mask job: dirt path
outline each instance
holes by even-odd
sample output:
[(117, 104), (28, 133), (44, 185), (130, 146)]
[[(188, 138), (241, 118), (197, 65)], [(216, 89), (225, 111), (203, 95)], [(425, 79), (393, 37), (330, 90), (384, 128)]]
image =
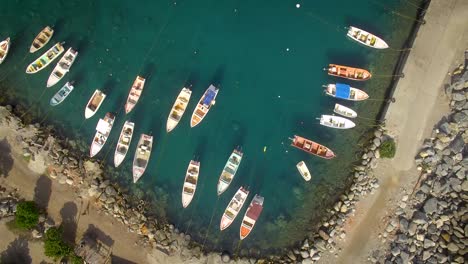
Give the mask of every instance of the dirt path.
[(384, 231), (397, 205), (403, 196), (403, 189), (411, 191), (419, 175), (414, 165), (414, 158), (424, 138), (429, 137), (433, 127), (443, 115), (449, 112), (448, 103), (443, 91), (443, 85), (450, 69), (462, 62), (463, 52), (468, 46), (468, 0), (446, 0), (444, 1), (432, 1), (426, 16), (427, 24), (421, 27), (411, 53), (404, 68), (405, 78), (400, 81), (394, 96), (397, 100), (390, 107), (386, 117), (388, 133), (396, 138), (397, 144), (397, 150), (395, 158), (391, 160), (380, 160), (378, 167), (374, 172), (380, 181), (380, 188), (374, 193), (361, 200), (356, 206), (355, 214), (346, 223), (347, 238), (337, 242), (337, 247), (343, 249), (336, 253), (326, 253), (318, 263), (365, 263), (369, 255), (373, 249), (378, 249), (383, 240), (377, 236)]

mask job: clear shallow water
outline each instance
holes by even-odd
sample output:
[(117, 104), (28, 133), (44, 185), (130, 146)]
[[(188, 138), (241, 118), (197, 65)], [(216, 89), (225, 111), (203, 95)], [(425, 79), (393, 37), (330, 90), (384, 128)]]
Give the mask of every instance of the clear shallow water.
[[(151, 198), (158, 214), (210, 248), (254, 253), (281, 249), (303, 239), (306, 231), (312, 230), (326, 207), (334, 201), (349, 181), (348, 174), (359, 147), (357, 143), (373, 121), (357, 118), (357, 128), (346, 131), (337, 131), (317, 125), (320, 114), (331, 113), (336, 100), (325, 96), (320, 85), (341, 80), (327, 76), (321, 69), (329, 63), (347, 64), (368, 68), (375, 74), (390, 74), (399, 52), (370, 50), (347, 39), (343, 28), (350, 24), (367, 29), (386, 39), (389, 45), (398, 49), (409, 32), (412, 21), (389, 15), (387, 7), (411, 16), (417, 11), (408, 1), (391, 1), (383, 6), (372, 0), (321, 2), (302, 2), (298, 10), (294, 1), (141, 1), (137, 4), (130, 1), (47, 1), (25, 0), (8, 2), (0, 11), (0, 38), (12, 37), (13, 46), (4, 64), (0, 66), (0, 84), (4, 93), (14, 96), (16, 102), (24, 102), (39, 122), (54, 124), (69, 137), (91, 142), (98, 119), (110, 110), (118, 114), (113, 131), (106, 145), (96, 157), (112, 164), (116, 141), (123, 124), (128, 118), (137, 124), (130, 152), (119, 170), (110, 169), (109, 174), (130, 189), (136, 196)], [(32, 55), (28, 53), (30, 42), (45, 25), (55, 25), (56, 32), (48, 47), (59, 40), (79, 50), (79, 55), (69, 74), (56, 86), (46, 90), (45, 83), (55, 63), (36, 75), (26, 75), (23, 70), (44, 50)], [(223, 232), (219, 231), (220, 216), (229, 201), (240, 185), (249, 186), (251, 193), (248, 203), (256, 192), (265, 197), (264, 210), (253, 233), (239, 247), (238, 242), (239, 226), (247, 205), (231, 226)], [(358, 103), (340, 102), (354, 108), (362, 117), (375, 118), (390, 79), (377, 77), (365, 83), (347, 82), (367, 91), (374, 100)], [(131, 184), (131, 163), (139, 134), (150, 132), (155, 136), (154, 150), (146, 173), (136, 185)], [(238, 145), (243, 146), (244, 158), (235, 179), (229, 189), (218, 199), (216, 193), (217, 180), (230, 153)], [(200, 179), (195, 198), (187, 209), (181, 209), (181, 189), (188, 162), (195, 156), (201, 161)], [(319, 142), (333, 149), (339, 156), (331, 161), (319, 159), (287, 146), (295, 133)], [(193, 85), (192, 98), (187, 111), (176, 129), (168, 135), (165, 131), (166, 120), (171, 107), (182, 87), (188, 83)], [(190, 129), (189, 120), (196, 103), (210, 83), (219, 84), (220, 90), (216, 103), (200, 126)], [(143, 96), (134, 110), (125, 117), (123, 107), (130, 86), (138, 73), (147, 78)], [(89, 120), (84, 121), (84, 106), (96, 88), (105, 90), (107, 97), (99, 112)], [(49, 99), (68, 80), (75, 80), (75, 89), (62, 105), (52, 108), (48, 106)], [(300, 159), (306, 162), (314, 177), (305, 184), (294, 166)]]

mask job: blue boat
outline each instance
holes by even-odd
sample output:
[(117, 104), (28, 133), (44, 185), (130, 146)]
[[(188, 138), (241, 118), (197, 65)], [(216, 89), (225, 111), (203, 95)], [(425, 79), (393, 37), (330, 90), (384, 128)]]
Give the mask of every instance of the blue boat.
[(346, 84), (337, 83), (335, 84), (328, 84), (325, 91), (327, 95), (337, 98), (346, 100), (355, 101), (360, 101), (365, 100), (369, 98), (368, 94), (361, 90), (351, 87), (350, 86)]
[(210, 85), (201, 98), (196, 107), (192, 115), (191, 120), (191, 127), (193, 127), (197, 125), (201, 122), (208, 112), (210, 110), (211, 106), (215, 104), (215, 100), (218, 93), (219, 89), (214, 86), (215, 85)]
[(64, 101), (69, 94), (73, 91), (74, 87), (71, 82), (67, 82), (55, 95), (51, 98), (50, 103), (51, 106), (55, 106), (59, 104)]

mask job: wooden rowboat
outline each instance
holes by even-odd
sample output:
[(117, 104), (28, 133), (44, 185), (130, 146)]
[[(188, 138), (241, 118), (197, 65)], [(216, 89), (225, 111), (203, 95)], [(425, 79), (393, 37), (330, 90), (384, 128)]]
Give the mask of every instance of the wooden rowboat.
[(185, 111), (190, 99), (192, 91), (188, 88), (184, 87), (180, 93), (179, 94), (169, 114), (166, 127), (168, 133), (174, 129), (177, 125), (182, 117)]
[(361, 29), (351, 26), (350, 26), (346, 35), (357, 42), (369, 47), (377, 49), (385, 49), (389, 47), (387, 43), (382, 39), (379, 37), (375, 36), (375, 35)]
[(220, 225), (220, 229), (221, 231), (225, 229), (230, 226), (242, 208), (248, 196), (249, 193), (250, 192), (242, 187), (239, 188), (239, 189), (233, 197), (225, 210), (221, 219)]
[(334, 64), (329, 64), (328, 68), (327, 70), (329, 75), (348, 79), (358, 81), (364, 81), (370, 79), (372, 75), (371, 74), (370, 72), (364, 69), (356, 68), (353, 67)]
[(106, 94), (97, 89), (93, 94), (89, 100), (85, 108), (85, 118), (88, 119), (94, 115), (98, 110), (106, 97)]
[(355, 123), (350, 120), (343, 117), (331, 115), (321, 115), (320, 120), (320, 124), (331, 128), (342, 129), (349, 129), (355, 127)]
[(26, 73), (31, 74), (36, 73), (45, 68), (52, 62), (56, 59), (64, 52), (64, 48), (61, 43), (56, 43), (56, 44), (43, 54), (37, 59), (27, 66)]
[(198, 181), (199, 174), (200, 168), (200, 162), (192, 160), (191, 160), (187, 169), (182, 191), (182, 202), (183, 208), (186, 208), (191, 202), (195, 194), (196, 189)]
[(125, 111), (127, 115), (133, 108), (134, 108), (138, 101), (141, 96), (145, 84), (145, 80), (143, 77), (137, 76), (130, 90), (125, 106)]
[(114, 163), (115, 167), (118, 167), (123, 161), (127, 153), (131, 142), (135, 124), (132, 122), (126, 121), (123, 126), (121, 131), (114, 155)]
[(353, 110), (352, 109), (337, 103), (336, 103), (334, 108), (334, 112), (343, 116), (350, 118), (355, 118), (357, 117), (357, 113)]
[(106, 113), (104, 119), (99, 119), (98, 123), (96, 127), (96, 133), (90, 148), (90, 157), (93, 157), (100, 152), (100, 151), (106, 142), (109, 136), (114, 123), (115, 117), (116, 116), (112, 113)]
[(51, 27), (47, 26), (36, 36), (36, 37), (33, 41), (30, 48), (30, 53), (33, 53), (39, 50), (47, 44), (52, 37), (54, 33), (54, 31)]
[(350, 86), (346, 84), (337, 83), (335, 84), (329, 84), (324, 87), (326, 87), (325, 91), (327, 95), (337, 98), (342, 99), (353, 101), (360, 101), (365, 100), (369, 98), (368, 94), (363, 91), (356, 88), (350, 87)]
[(310, 154), (312, 154), (325, 159), (331, 159), (335, 157), (335, 155), (332, 150), (320, 144), (305, 138), (295, 135), (293, 139), (291, 139), (292, 141), (291, 146), (295, 147), (304, 151)]
[(304, 161), (300, 161), (296, 166), (299, 172), (304, 179), (306, 181), (310, 181), (311, 177), (309, 170), (306, 165)]
[(208, 112), (210, 110), (211, 106), (215, 104), (215, 100), (219, 90), (215, 86), (211, 85), (210, 85), (201, 98), (198, 103), (192, 115), (191, 120), (191, 127), (194, 127), (200, 123), (204, 118)]
[(47, 87), (50, 87), (54, 85), (59, 82), (70, 69), (70, 68), (73, 64), (78, 54), (79, 53), (71, 48), (69, 48), (62, 58), (59, 61), (53, 70), (48, 79), (47, 83)]
[(2, 64), (8, 54), (9, 49), (10, 45), (10, 39), (8, 36), (8, 38), (0, 42), (0, 64)]
[(256, 194), (252, 200), (245, 214), (240, 227), (240, 239), (242, 240), (246, 238), (251, 232), (255, 225), (263, 209), (264, 197), (260, 196), (261, 195)]
[(144, 173), (147, 167), (150, 157), (152, 149), (153, 141), (153, 136), (142, 134), (140, 138), (138, 143), (137, 150), (136, 150), (133, 162), (133, 182), (136, 183), (141, 177)]

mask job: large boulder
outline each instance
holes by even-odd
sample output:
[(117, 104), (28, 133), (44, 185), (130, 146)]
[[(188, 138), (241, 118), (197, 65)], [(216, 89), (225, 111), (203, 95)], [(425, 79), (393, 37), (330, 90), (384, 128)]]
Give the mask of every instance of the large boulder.
[(431, 214), (437, 211), (437, 199), (433, 197), (428, 199), (427, 199), (423, 207), (424, 211), (428, 214)]

